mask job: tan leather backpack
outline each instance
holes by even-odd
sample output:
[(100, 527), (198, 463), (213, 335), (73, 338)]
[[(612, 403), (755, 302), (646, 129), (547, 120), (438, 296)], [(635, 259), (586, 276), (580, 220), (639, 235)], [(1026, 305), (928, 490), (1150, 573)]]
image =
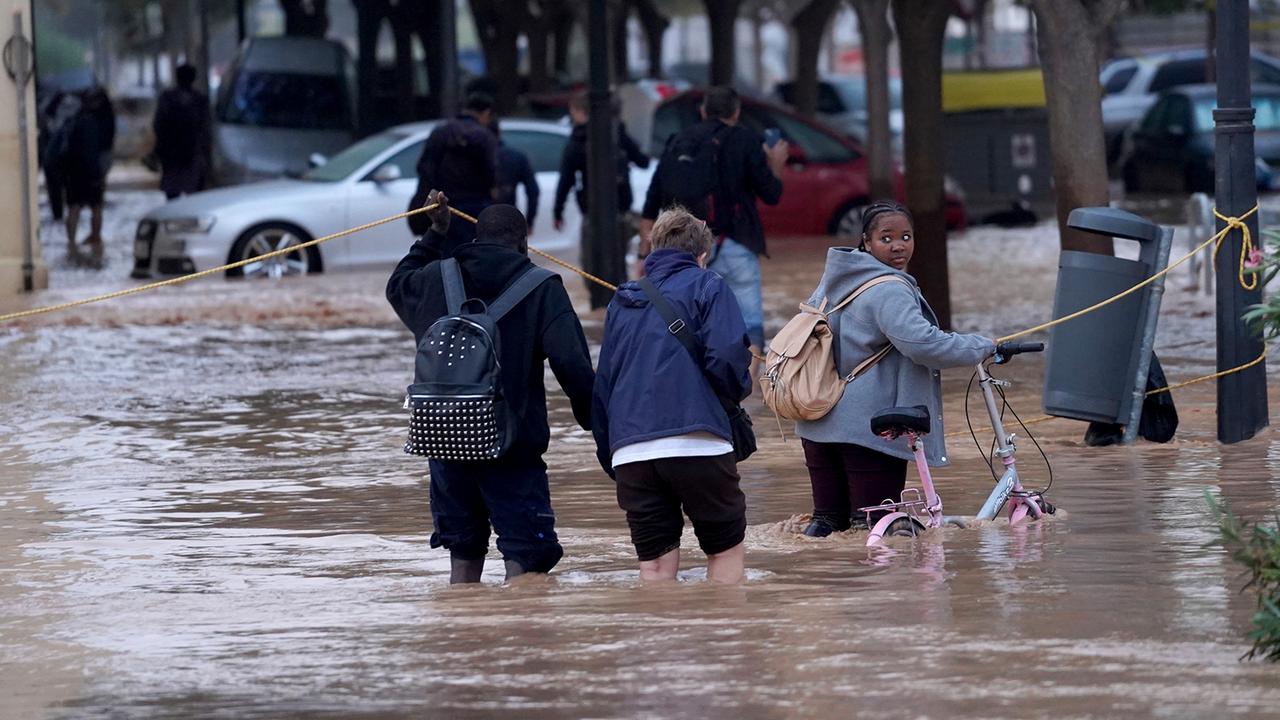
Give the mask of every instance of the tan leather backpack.
[(764, 403), (779, 416), (794, 420), (816, 420), (826, 415), (839, 401), (847, 384), (883, 359), (892, 349), (891, 343), (861, 362), (847, 375), (842, 377), (836, 368), (833, 352), (834, 337), (827, 321), (828, 316), (846, 306), (871, 287), (887, 282), (907, 282), (893, 275), (883, 275), (864, 283), (831, 310), (824, 312), (827, 302), (826, 297), (817, 308), (801, 303), (800, 310), (774, 337), (767, 353), (761, 382)]

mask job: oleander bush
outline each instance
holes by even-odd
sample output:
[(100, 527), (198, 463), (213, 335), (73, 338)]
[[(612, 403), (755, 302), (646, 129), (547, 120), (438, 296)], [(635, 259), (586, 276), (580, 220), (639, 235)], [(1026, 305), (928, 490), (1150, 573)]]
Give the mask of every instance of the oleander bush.
[(1273, 517), (1273, 523), (1253, 523), (1239, 518), (1225, 505), (1206, 492), (1207, 499), (1218, 529), (1219, 537), (1215, 543), (1225, 548), (1233, 561), (1244, 568), (1245, 583), (1241, 592), (1252, 592), (1257, 598), (1257, 610), (1252, 620), (1253, 629), (1247, 637), (1253, 645), (1244, 657), (1249, 659), (1260, 658), (1273, 662), (1280, 662), (1280, 512)]

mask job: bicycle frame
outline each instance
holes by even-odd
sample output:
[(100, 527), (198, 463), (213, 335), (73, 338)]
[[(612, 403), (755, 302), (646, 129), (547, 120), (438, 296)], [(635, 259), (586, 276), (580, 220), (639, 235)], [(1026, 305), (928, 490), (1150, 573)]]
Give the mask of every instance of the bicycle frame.
[(977, 520), (992, 520), (1006, 502), (1012, 500), (1010, 507), (1010, 524), (1017, 524), (1029, 514), (1034, 518), (1041, 518), (1041, 510), (1038, 504), (1029, 500), (1030, 496), (1021, 485), (1015, 461), (1016, 447), (1014, 435), (1006, 433), (995, 397), (994, 386), (1008, 384), (990, 376), (983, 364), (979, 363), (976, 367), (981, 389), (997, 444), (996, 454), (1004, 466), (1004, 472), (976, 516)]

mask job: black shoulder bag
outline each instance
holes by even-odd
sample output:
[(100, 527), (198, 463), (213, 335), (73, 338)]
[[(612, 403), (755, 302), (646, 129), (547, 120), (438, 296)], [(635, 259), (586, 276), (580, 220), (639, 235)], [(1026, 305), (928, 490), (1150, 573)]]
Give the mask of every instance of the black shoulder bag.
[[(649, 278), (641, 278), (638, 283), (667, 325), (669, 332), (685, 347), (697, 366), (701, 367), (701, 354), (695, 338), (688, 326), (675, 312), (670, 304)], [(758, 448), (750, 416), (737, 402), (728, 400), (716, 392), (716, 396), (728, 418), (732, 437), (732, 442), (736, 462), (742, 462), (751, 456)]]

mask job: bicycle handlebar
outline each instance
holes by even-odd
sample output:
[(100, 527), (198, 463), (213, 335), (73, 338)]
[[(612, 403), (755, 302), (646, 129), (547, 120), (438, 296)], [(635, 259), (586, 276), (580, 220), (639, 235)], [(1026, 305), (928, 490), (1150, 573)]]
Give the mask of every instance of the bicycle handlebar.
[(1046, 346), (1041, 342), (1005, 342), (997, 345), (995, 353), (993, 357), (995, 364), (1005, 364), (1015, 355), (1023, 353), (1034, 352), (1042, 352)]

